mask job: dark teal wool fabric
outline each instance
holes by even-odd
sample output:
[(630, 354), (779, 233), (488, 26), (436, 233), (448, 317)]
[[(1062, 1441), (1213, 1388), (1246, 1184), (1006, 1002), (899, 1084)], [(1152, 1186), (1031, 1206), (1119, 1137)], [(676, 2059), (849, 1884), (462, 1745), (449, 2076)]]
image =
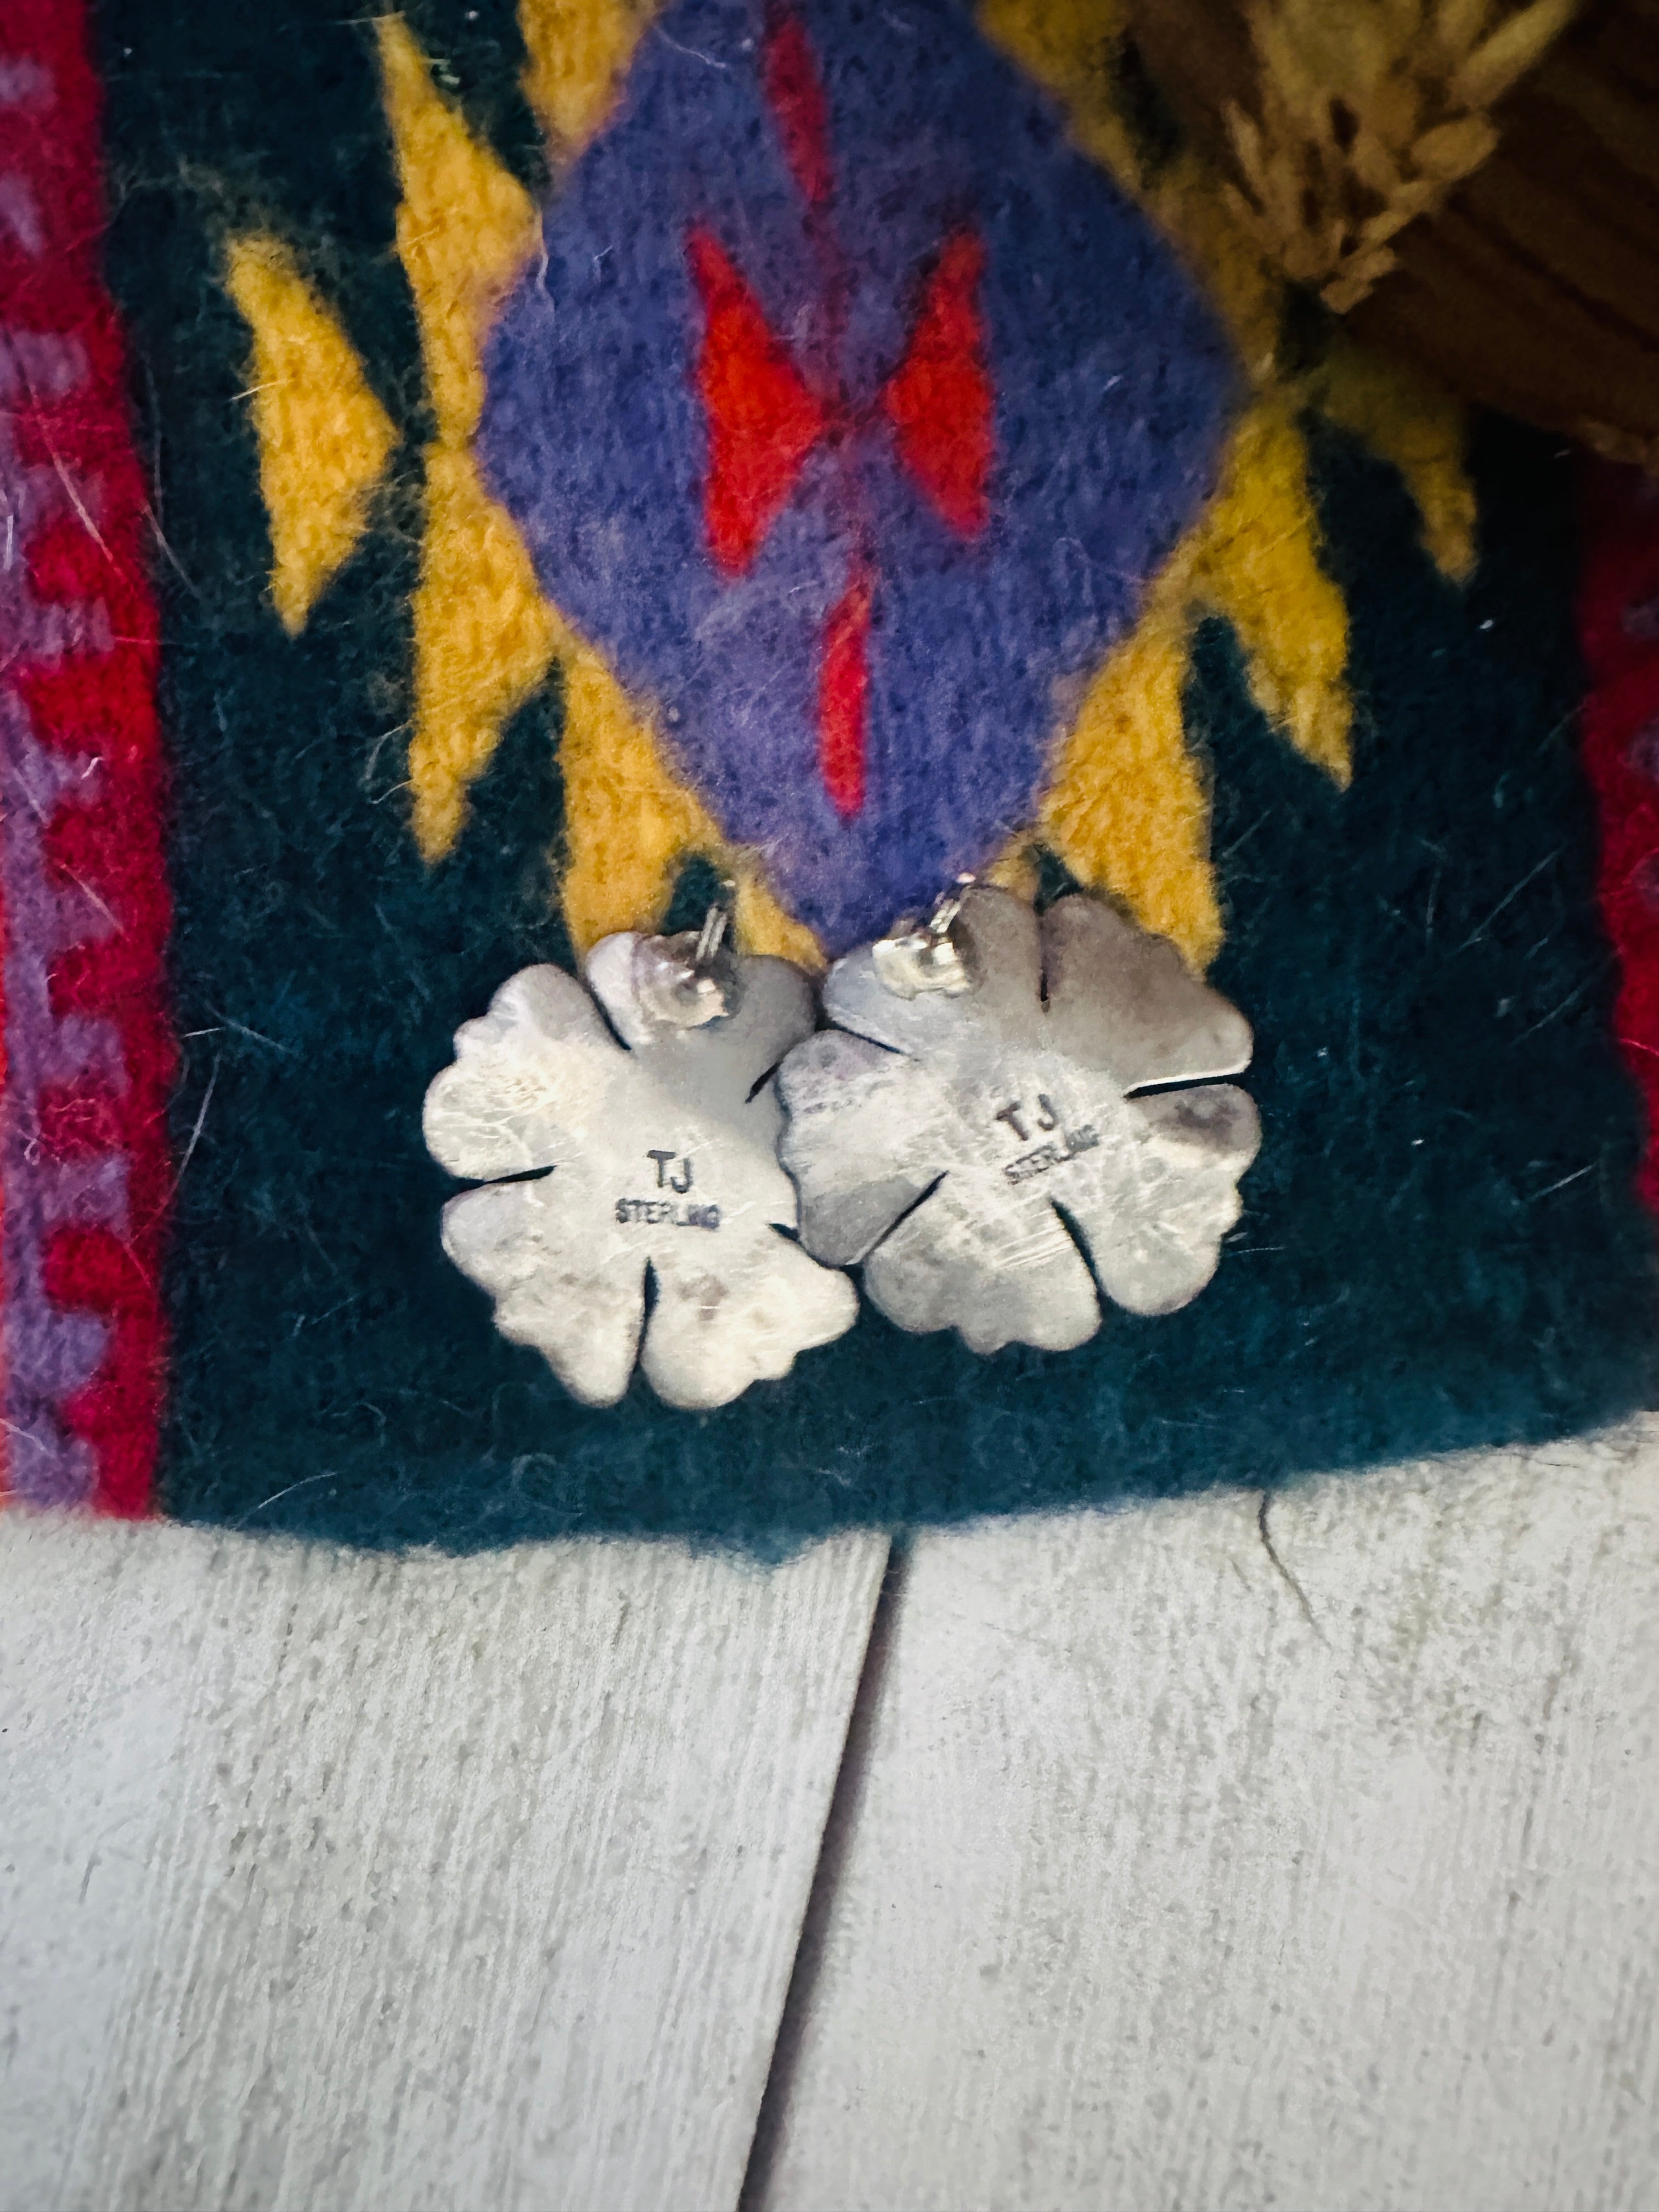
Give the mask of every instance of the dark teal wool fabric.
[[(166, 532), (164, 710), (172, 745), (173, 975), (185, 1073), (174, 1111), (179, 1182), (169, 1275), (173, 1363), (162, 1502), (177, 1516), (386, 1545), (481, 1546), (585, 1531), (683, 1531), (770, 1548), (851, 1522), (902, 1522), (1282, 1480), (1401, 1455), (1566, 1434), (1649, 1401), (1656, 1329), (1651, 1228), (1633, 1200), (1638, 1112), (1610, 1044), (1611, 958), (1594, 915), (1592, 817), (1575, 757), (1569, 472), (1553, 446), (1492, 422), (1478, 435), (1482, 566), (1462, 592), (1436, 576), (1399, 480), (1331, 432), (1315, 441), (1329, 561), (1352, 609), (1355, 775), (1345, 794), (1273, 735), (1248, 698), (1231, 634), (1209, 627), (1186, 705), (1190, 737), (1209, 769), (1228, 939), (1211, 978), (1253, 1023), (1263, 1145), (1213, 1285), (1182, 1312), (1146, 1322), (1115, 1311), (1082, 1351), (972, 1357), (954, 1337), (908, 1338), (866, 1309), (852, 1334), (715, 1414), (670, 1412), (640, 1382), (614, 1411), (573, 1404), (538, 1354), (497, 1336), (488, 1302), (441, 1255), (438, 1212), (452, 1187), (423, 1150), (420, 1103), (459, 1024), (526, 962), (569, 959), (552, 894), (561, 834), (557, 689), (520, 714), (482, 784), (453, 858), (428, 872), (408, 833), (404, 770), (419, 449), (427, 434), (414, 317), (391, 246), (395, 193), (366, 30), (339, 9), (207, 9), (178, 0), (108, 0), (103, 20), (118, 211), (109, 271), (135, 335), (138, 404)], [(242, 391), (248, 337), (219, 280), (225, 228), (257, 222), (287, 235), (341, 313), (406, 442), (369, 534), (295, 641), (284, 636), (264, 594), (270, 551)], [(441, 46), (474, 114), (525, 174), (533, 159), (507, 8), (442, 11)]]

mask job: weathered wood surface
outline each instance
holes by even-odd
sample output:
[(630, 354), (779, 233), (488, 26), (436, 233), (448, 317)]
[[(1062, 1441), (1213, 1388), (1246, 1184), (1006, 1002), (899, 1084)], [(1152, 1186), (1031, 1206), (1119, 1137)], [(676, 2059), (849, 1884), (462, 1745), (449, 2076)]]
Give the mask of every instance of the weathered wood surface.
[(3, 2212), (709, 2212), (737, 2197), (887, 1547), (874, 1537), (829, 1544), (774, 1574), (661, 1545), (559, 1545), (466, 1561), (380, 1559), (157, 1526), (128, 1528), (7, 1515), (0, 1523), (0, 2188)]
[[(1264, 1541), (1251, 1496), (920, 1538), (898, 1597), (860, 1771), (842, 1789), (836, 1881), (772, 2094), (773, 2154), (745, 2202), (779, 2212), (1642, 2212), (1659, 2198), (1659, 1421), (1594, 1442), (1324, 1483), (1273, 1501)], [(774, 1576), (665, 1547), (548, 1547), (471, 1562), (377, 1560), (178, 1529), (99, 1528), (11, 1516), (0, 1537), (0, 2212), (434, 2212), (453, 2207), (714, 2212), (737, 2201), (882, 1568), (879, 1539), (830, 1545)]]
[(848, 1847), (762, 2203), (778, 2212), (1636, 2212), (1659, 2202), (1659, 1426), (1646, 1421), (1600, 1440), (1329, 1481), (1273, 1501), (1264, 1540), (1250, 1495), (920, 1539), (903, 1591)]

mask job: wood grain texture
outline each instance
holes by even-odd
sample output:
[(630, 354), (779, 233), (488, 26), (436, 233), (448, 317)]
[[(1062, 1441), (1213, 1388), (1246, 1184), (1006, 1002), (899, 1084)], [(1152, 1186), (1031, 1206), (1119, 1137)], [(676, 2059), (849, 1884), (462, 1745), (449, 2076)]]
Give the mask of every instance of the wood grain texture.
[[(1415, 219), (1390, 241), (1400, 263), (1345, 319), (1363, 341), (1428, 369), (1450, 389), (1623, 459), (1659, 469), (1659, 0), (1585, 0), (1576, 19), (1495, 110), (1498, 146), (1437, 211)], [(1260, 118), (1262, 96), (1252, 22), (1273, 0), (1128, 0), (1137, 53), (1182, 126), (1237, 183), (1242, 180), (1225, 118), (1234, 106)]]
[(1610, 456), (1659, 469), (1659, 0), (1595, 0), (1499, 111), (1500, 145), (1436, 218), (1409, 226), (1396, 242), (1401, 267), (1348, 319), (1363, 340), (1423, 364), (1454, 389), (1592, 445)]
[(1647, 1421), (1597, 1440), (1318, 1483), (1273, 1502), (1263, 1540), (1255, 1496), (1227, 1494), (1121, 1514), (926, 1536), (917, 1541), (767, 2199), (771, 2212), (1633, 2212), (1659, 2201), (1659, 1423)]
[(171, 1528), (8, 1516), (0, 1530), (0, 2200), (3, 2212), (501, 2212), (547, 2205), (617, 2212), (727, 2205), (737, 2197), (887, 1547), (879, 1537), (831, 1542), (774, 1573), (663, 1545), (542, 1546), (471, 1560), (376, 1558)]

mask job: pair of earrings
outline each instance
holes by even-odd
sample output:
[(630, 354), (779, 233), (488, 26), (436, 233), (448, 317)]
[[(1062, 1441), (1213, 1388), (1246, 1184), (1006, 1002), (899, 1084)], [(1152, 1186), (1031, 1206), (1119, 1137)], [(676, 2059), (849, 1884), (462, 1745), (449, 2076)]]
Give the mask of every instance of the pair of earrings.
[(857, 1317), (856, 1266), (871, 1303), (912, 1333), (953, 1328), (980, 1354), (1017, 1342), (1062, 1352), (1097, 1333), (1105, 1299), (1142, 1316), (1170, 1313), (1211, 1279), (1261, 1133), (1251, 1099), (1224, 1079), (1249, 1065), (1252, 1035), (1242, 1014), (1188, 970), (1176, 949), (1084, 893), (1062, 897), (1041, 915), (1008, 893), (964, 880), (921, 927), (905, 927), (836, 963), (821, 988), (793, 963), (733, 953), (718, 908), (698, 934), (608, 937), (586, 957), (584, 985), (551, 965), (521, 970), (456, 1037), (456, 1058), (428, 1089), (424, 1133), (439, 1164), (474, 1185), (444, 1207), (442, 1240), (451, 1260), (492, 1296), (501, 1334), (541, 1350), (573, 1396), (596, 1407), (621, 1399), (637, 1361), (657, 1395), (676, 1407), (712, 1409), (844, 1333)]

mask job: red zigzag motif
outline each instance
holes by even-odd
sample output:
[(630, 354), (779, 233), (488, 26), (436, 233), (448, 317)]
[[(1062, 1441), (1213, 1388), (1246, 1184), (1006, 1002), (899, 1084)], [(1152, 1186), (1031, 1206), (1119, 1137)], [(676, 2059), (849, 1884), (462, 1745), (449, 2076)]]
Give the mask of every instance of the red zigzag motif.
[[(687, 258), (704, 319), (696, 383), (705, 412), (708, 443), (702, 518), (711, 557), (724, 574), (735, 579), (749, 569), (816, 449), (848, 454), (855, 438), (885, 419), (901, 461), (939, 519), (961, 537), (975, 537), (988, 522), (994, 390), (985, 362), (985, 330), (976, 301), (985, 252), (978, 236), (966, 228), (948, 238), (927, 276), (904, 358), (872, 402), (858, 405), (841, 390), (814, 389), (770, 326), (753, 292), (712, 231), (699, 226), (687, 238)], [(863, 805), (869, 635), (876, 580), (870, 548), (855, 544), (844, 592), (824, 624), (819, 690), (819, 764), (826, 788), (843, 817)], [(839, 270), (840, 251), (825, 227), (833, 191), (826, 103), (808, 40), (798, 16), (775, 14), (769, 29), (764, 80), (785, 153), (832, 271)], [(845, 287), (831, 280), (831, 305)]]

